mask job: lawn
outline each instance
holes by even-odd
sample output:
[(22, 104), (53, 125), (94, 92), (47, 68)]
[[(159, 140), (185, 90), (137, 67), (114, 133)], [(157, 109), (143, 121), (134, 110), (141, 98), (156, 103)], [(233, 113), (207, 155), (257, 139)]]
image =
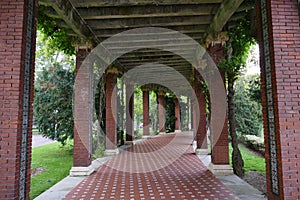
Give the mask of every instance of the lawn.
[(37, 128), (33, 128), (32, 130), (32, 134), (36, 135), (41, 134)]
[(45, 170), (31, 178), (31, 184), (30, 199), (33, 199), (68, 175), (70, 170), (72, 166), (72, 158), (73, 160), (72, 152), (72, 148), (69, 144), (64, 147), (59, 143), (57, 142), (51, 144), (33, 148), (32, 151), (32, 161), (31, 168), (32, 166), (32, 171), (37, 168)]
[[(262, 174), (266, 174), (265, 159), (249, 151), (248, 149), (241, 145), (239, 145), (239, 148), (242, 154), (242, 155), (244, 162), (244, 168), (246, 173), (250, 171), (257, 171), (257, 172)], [(231, 144), (229, 144), (230, 156), (230, 164), (231, 162), (231, 157), (232, 149)]]

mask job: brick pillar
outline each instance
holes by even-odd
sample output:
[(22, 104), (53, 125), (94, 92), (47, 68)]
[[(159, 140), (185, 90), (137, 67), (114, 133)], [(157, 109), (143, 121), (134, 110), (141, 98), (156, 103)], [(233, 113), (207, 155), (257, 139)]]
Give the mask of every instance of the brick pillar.
[(195, 111), (196, 114), (195, 119), (196, 127), (195, 125), (196, 130), (195, 131), (197, 143), (197, 149), (198, 153), (205, 154), (207, 154), (207, 142), (206, 123), (206, 103), (205, 94), (201, 87), (201, 81), (200, 83), (201, 78), (199, 72), (196, 70), (194, 70), (194, 88), (197, 99), (196, 104), (198, 103), (198, 110)]
[(263, 0), (257, 2), (258, 26), (260, 30), (259, 35), (261, 59), (261, 80), (263, 112), (264, 120), (265, 151), (267, 178), (267, 187), (268, 199), (276, 200), (279, 199), (300, 199), (300, 166), (300, 94), (300, 33), (298, 13), (298, 2), (294, 0), (287, 0), (283, 1), (279, 0)]
[[(223, 128), (221, 133), (219, 137), (217, 138), (212, 135), (211, 138), (212, 139), (211, 143), (216, 145), (212, 145), (212, 163), (216, 165), (228, 165), (229, 163), (229, 159), (228, 138), (228, 117), (226, 112), (226, 115)], [(209, 53), (211, 57), (217, 66), (224, 58), (224, 47), (220, 44), (215, 44), (214, 46), (210, 46), (208, 49)], [(225, 73), (224, 71), (220, 69), (220, 72), (223, 79), (225, 85)]]
[(143, 89), (143, 136), (148, 136), (150, 135), (149, 126), (149, 91), (145, 89)]
[(158, 99), (159, 115), (159, 132), (161, 133), (165, 133), (165, 116), (164, 101), (164, 95), (166, 94), (159, 92), (158, 95)]
[(70, 171), (70, 176), (90, 175), (94, 170), (91, 165), (92, 159), (92, 135), (93, 113), (93, 106), (94, 108), (93, 99), (94, 96), (93, 91), (93, 68), (94, 60), (89, 57), (90, 49), (78, 49), (76, 53), (76, 72), (74, 102), (74, 147), (73, 162), (73, 166)]
[(179, 132), (181, 129), (180, 113), (180, 108), (179, 99), (177, 98), (174, 99), (175, 107), (175, 132)]
[(117, 93), (116, 88), (118, 71), (116, 70), (108, 70), (106, 76), (106, 147), (105, 154), (108, 155), (120, 153), (119, 152), (117, 148)]
[(31, 164), (32, 125), (32, 116), (34, 70), (36, 32), (36, 20), (35, 22), (37, 3), (35, 0), (21, 1), (10, 0), (0, 1), (0, 47), (0, 102), (0, 194), (0, 200), (21, 199), (29, 199)]
[[(89, 133), (88, 135), (89, 130), (88, 123), (89, 125), (88, 117), (89, 112), (82, 112), (83, 110), (87, 111), (89, 106), (88, 103), (88, 94), (83, 99), (76, 102), (76, 96), (75, 99), (75, 110), (81, 108), (83, 109), (78, 111), (78, 115), (81, 119), (76, 122), (78, 120), (75, 120), (74, 129), (74, 143), (73, 166), (76, 167), (86, 167), (90, 166), (91, 162), (91, 151), (89, 151)], [(76, 53), (76, 77), (75, 86), (76, 90), (75, 95), (81, 89), (85, 89), (86, 87), (85, 83), (89, 84), (89, 69), (82, 66), (81, 70), (80, 68), (83, 62), (86, 58), (89, 53), (89, 51), (85, 49), (79, 49)], [(76, 115), (76, 112), (73, 114)], [(80, 95), (80, 93), (77, 94)]]
[(194, 118), (195, 118), (194, 115), (194, 111), (193, 113), (194, 107), (194, 100), (190, 98), (188, 104), (189, 102), (189, 116), (188, 116), (190, 120), (190, 130), (194, 130), (194, 123), (195, 125), (194, 121), (195, 123)]
[(134, 123), (134, 84), (130, 83), (126, 83), (126, 143), (132, 143), (134, 139), (134, 127), (133, 129)]

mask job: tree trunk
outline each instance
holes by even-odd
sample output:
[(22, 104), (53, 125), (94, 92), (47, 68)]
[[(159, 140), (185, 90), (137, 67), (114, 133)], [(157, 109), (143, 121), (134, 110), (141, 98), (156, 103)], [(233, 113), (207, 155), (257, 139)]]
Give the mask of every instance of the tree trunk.
[(244, 162), (238, 146), (238, 140), (236, 132), (236, 123), (235, 112), (234, 93), (234, 78), (230, 77), (230, 75), (228, 75), (228, 112), (229, 130), (231, 138), (231, 142), (233, 150), (232, 155), (232, 159), (233, 169), (234, 173), (240, 177), (243, 177), (244, 175), (244, 171), (243, 166), (244, 168)]

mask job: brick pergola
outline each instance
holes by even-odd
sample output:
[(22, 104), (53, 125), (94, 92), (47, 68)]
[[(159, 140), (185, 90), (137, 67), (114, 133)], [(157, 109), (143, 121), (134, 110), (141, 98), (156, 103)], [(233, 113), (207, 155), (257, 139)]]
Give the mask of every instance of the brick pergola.
[[(223, 33), (227, 28), (234, 25), (235, 20), (242, 16), (247, 12), (256, 17), (256, 33), (260, 43), (262, 95), (265, 137), (268, 199), (300, 199), (300, 193), (300, 149), (300, 69), (300, 41), (298, 3), (296, 0), (266, 0), (256, 1), (256, 7), (247, 1), (239, 0), (170, 0), (153, 2), (149, 0), (134, 1), (130, 0), (121, 1), (97, 0), (40, 0), (37, 4), (37, 0), (0, 0), (0, 7), (0, 100), (1, 104), (0, 151), (0, 199), (29, 199), (31, 154), (33, 89), (37, 9), (55, 20), (59, 26), (66, 28), (68, 34), (78, 37), (78, 41), (84, 41), (77, 46), (76, 58), (78, 68), (88, 55), (91, 46), (96, 46), (112, 36), (126, 30), (147, 27), (163, 27), (185, 34), (206, 47), (208, 52), (216, 63), (222, 58), (222, 43), (226, 42), (226, 38)], [(165, 65), (177, 71), (191, 83), (202, 79), (193, 73), (194, 69), (187, 57), (183, 59), (192, 48), (189, 44), (180, 43), (172, 44), (168, 43), (174, 32), (165, 32), (152, 40), (161, 42), (162, 48), (137, 49), (142, 44), (151, 42), (151, 33), (147, 35), (148, 40), (143, 40), (143, 35), (135, 34), (135, 40), (129, 43), (134, 52), (127, 52), (117, 58), (117, 68), (110, 68), (105, 72), (106, 78), (106, 114), (107, 138), (112, 142), (106, 144), (106, 150), (110, 153), (117, 153), (116, 140), (115, 102), (116, 92), (114, 88), (117, 76), (120, 71), (126, 72), (146, 63), (152, 63), (157, 67)], [(87, 111), (79, 120), (86, 122), (85, 126), (75, 127), (74, 138), (74, 168), (86, 174), (91, 173), (91, 152), (89, 144), (91, 140), (89, 133), (86, 137), (78, 137), (79, 132), (84, 131), (91, 133), (91, 125), (88, 120), (91, 116), (90, 109), (91, 105), (91, 90), (87, 89), (88, 99), (77, 99), (81, 104), (75, 109)], [(227, 126), (226, 119), (219, 138), (213, 137), (212, 158), (212, 168), (216, 170), (229, 165), (228, 152)], [(204, 127), (204, 107), (199, 107), (200, 113), (195, 118), (193, 124), (202, 131)], [(112, 49), (121, 55), (122, 47), (128, 41), (125, 37), (117, 43), (105, 43)], [(197, 99), (193, 99), (193, 103), (205, 101), (201, 89), (195, 87)], [(196, 134), (198, 142), (204, 144), (198, 148), (205, 148), (205, 130)], [(91, 75), (88, 70), (84, 74), (76, 76), (91, 80)], [(129, 118), (126, 124), (132, 135), (132, 123)], [(128, 108), (132, 108), (131, 100), (127, 99)], [(146, 74), (147, 78), (154, 78), (151, 73)], [(92, 88), (92, 81), (85, 83)], [(145, 90), (145, 106), (147, 101), (147, 93)], [(131, 142), (132, 138), (128, 133), (127, 139)], [(175, 88), (181, 88), (174, 82)], [(163, 74), (167, 79), (169, 74)], [(130, 110), (128, 117), (133, 114)]]

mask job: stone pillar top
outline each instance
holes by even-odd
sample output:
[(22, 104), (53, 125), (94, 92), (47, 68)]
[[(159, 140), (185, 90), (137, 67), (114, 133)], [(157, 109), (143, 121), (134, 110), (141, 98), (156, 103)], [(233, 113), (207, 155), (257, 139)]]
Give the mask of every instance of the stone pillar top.
[(225, 44), (229, 39), (227, 32), (217, 32), (219, 33), (210, 34), (206, 37), (205, 41), (205, 45), (207, 49), (208, 48), (211, 46), (213, 46), (217, 44), (221, 44), (222, 46), (225, 45)]
[(119, 74), (119, 70), (115, 67), (111, 67), (107, 69), (107, 73), (114, 74)]
[(72, 43), (72, 46), (74, 46), (76, 51), (78, 51), (80, 49), (86, 49), (88, 50), (93, 49), (94, 44), (93, 46), (92, 41), (85, 38), (79, 38), (77, 41)]

